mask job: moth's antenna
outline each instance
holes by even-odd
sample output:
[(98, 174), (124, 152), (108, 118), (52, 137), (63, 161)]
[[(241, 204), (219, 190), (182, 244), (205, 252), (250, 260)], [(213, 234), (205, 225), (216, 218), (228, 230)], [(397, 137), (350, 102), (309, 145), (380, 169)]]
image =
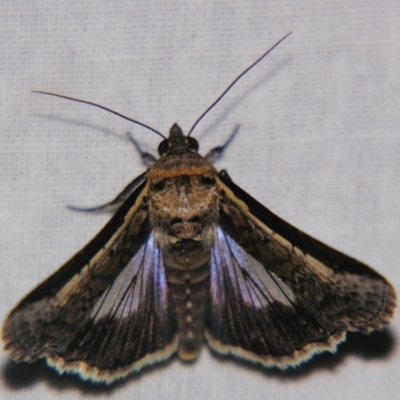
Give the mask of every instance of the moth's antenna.
[(274, 45), (265, 53), (257, 60), (242, 72), (225, 90), (206, 110), (197, 120), (191, 128), (187, 136), (190, 136), (193, 131), (197, 125), (210, 110), (217, 104), (232, 87), (238, 80), (257, 64), (265, 57), (276, 47), (284, 40), (290, 35), (293, 33), (291, 32), (288, 33)]
[(52, 96), (62, 98), (69, 100), (94, 106), (109, 112), (129, 121), (136, 124), (148, 129), (148, 130), (152, 131), (163, 138), (163, 139), (167, 139), (163, 134), (151, 127), (143, 123), (128, 117), (113, 110), (95, 103), (88, 101), (61, 95), (48, 92), (32, 90), (34, 91), (31, 92), (36, 93), (43, 94)]

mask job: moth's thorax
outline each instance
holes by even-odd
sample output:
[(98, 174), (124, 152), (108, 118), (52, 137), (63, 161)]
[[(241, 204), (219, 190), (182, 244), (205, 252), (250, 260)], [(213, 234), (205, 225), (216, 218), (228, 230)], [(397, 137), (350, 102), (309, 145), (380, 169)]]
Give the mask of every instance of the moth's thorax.
[(147, 179), (150, 181), (177, 177), (182, 175), (197, 176), (207, 173), (217, 174), (217, 172), (213, 166), (203, 157), (199, 154), (193, 151), (188, 150), (182, 154), (171, 154), (161, 157), (150, 169), (147, 175)]
[(202, 240), (202, 234), (205, 228), (215, 221), (218, 209), (218, 191), (215, 181), (217, 172), (209, 162), (197, 153), (189, 152), (183, 154), (175, 154), (162, 157), (150, 170), (147, 176), (149, 184), (149, 210), (152, 225), (160, 229), (167, 234), (171, 243), (189, 239)]

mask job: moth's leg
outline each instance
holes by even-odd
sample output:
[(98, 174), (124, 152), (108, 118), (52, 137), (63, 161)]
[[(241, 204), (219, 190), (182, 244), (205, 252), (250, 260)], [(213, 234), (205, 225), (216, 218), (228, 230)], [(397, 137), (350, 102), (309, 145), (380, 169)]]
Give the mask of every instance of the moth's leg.
[(127, 132), (127, 134), (128, 138), (135, 147), (138, 152), (140, 153), (142, 160), (146, 163), (150, 165), (154, 164), (157, 160), (153, 155), (147, 152), (145, 152), (141, 149), (139, 145), (133, 137), (130, 132)]
[(210, 162), (221, 154), (230, 143), (233, 139), (237, 133), (241, 125), (237, 125), (228, 139), (222, 146), (218, 146), (210, 150), (205, 157)]
[[(112, 201), (100, 206), (85, 208), (67, 205), (67, 208), (74, 211), (90, 212), (109, 211), (114, 211), (119, 208), (126, 199), (138, 185), (142, 182), (147, 171), (136, 178), (123, 189), (122, 192), (117, 195)], [(152, 164), (157, 160), (152, 154), (145, 152), (141, 149), (139, 145), (133, 137), (130, 132), (127, 132), (127, 136), (131, 143), (133, 144), (143, 160), (148, 164)]]
[(147, 172), (147, 171), (138, 176), (123, 189), (112, 201), (100, 206), (92, 207), (88, 208), (84, 208), (72, 206), (67, 205), (67, 208), (74, 211), (90, 212), (107, 211), (114, 211), (119, 208), (122, 204), (133, 191), (144, 179)]
[(232, 181), (232, 179), (228, 173), (225, 169), (221, 169), (223, 170), (219, 171), (218, 175), (221, 176), (226, 179), (230, 181)]

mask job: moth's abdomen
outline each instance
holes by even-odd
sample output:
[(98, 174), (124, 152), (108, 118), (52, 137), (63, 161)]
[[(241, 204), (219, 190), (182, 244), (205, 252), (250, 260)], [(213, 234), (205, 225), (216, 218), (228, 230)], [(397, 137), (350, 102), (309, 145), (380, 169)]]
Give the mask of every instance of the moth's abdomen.
[(205, 251), (201, 242), (190, 240), (175, 244), (171, 252), (181, 256), (175, 257), (167, 257), (166, 262), (166, 273), (169, 289), (173, 299), (176, 313), (178, 320), (178, 334), (179, 338), (178, 351), (178, 356), (185, 361), (191, 361), (197, 358), (201, 346), (203, 342), (204, 334), (205, 308), (207, 303), (207, 298), (209, 291), (209, 258), (208, 251)]

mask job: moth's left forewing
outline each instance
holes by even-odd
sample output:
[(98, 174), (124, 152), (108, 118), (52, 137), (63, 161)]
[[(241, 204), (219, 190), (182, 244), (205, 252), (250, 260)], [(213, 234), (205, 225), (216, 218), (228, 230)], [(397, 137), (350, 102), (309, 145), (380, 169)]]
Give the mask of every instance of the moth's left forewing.
[(165, 275), (163, 260), (157, 236), (150, 224), (147, 200), (147, 182), (143, 182), (129, 197), (118, 211), (94, 239), (50, 277), (24, 298), (9, 315), (3, 326), (3, 340), (6, 348), (15, 360), (32, 362), (43, 357), (58, 370), (75, 372), (87, 379), (110, 382), (142, 367), (167, 358), (177, 349), (177, 326), (175, 313), (170, 301)]
[(370, 332), (388, 325), (393, 317), (397, 297), (392, 286), (380, 275), (367, 266), (325, 245), (300, 231), (273, 214), (224, 176), (218, 176), (217, 181), (221, 194), (220, 201), (219, 226), (216, 230), (211, 259), (211, 281), (210, 310), (206, 323), (207, 330), (206, 335), (210, 345), (218, 352), (232, 354), (261, 363), (267, 366), (276, 365), (283, 368), (304, 361), (315, 353), (327, 350), (334, 351), (337, 344), (344, 339), (347, 331)]

